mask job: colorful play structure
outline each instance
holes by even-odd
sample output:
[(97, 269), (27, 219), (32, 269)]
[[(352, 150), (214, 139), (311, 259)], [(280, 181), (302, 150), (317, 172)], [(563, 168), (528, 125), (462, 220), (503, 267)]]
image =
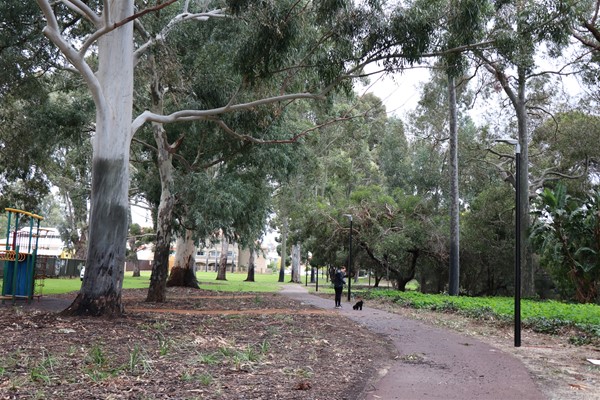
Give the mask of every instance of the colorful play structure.
[[(1, 301), (12, 300), (14, 304), (18, 298), (29, 301), (35, 296), (40, 297), (44, 276), (37, 273), (36, 269), (38, 242), (40, 235), (40, 222), (44, 219), (41, 216), (13, 208), (6, 208), (7, 216), (7, 224), (5, 248), (0, 250), (0, 261), (4, 261), (2, 293)], [(20, 228), (20, 224), (25, 225)]]

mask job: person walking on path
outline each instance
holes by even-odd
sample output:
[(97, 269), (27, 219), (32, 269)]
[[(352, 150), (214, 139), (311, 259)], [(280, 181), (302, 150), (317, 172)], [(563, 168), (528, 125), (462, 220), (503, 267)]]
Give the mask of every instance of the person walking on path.
[(339, 269), (337, 269), (334, 275), (333, 283), (335, 292), (335, 308), (342, 308), (341, 304), (341, 300), (343, 288), (346, 283), (345, 280), (346, 274), (346, 270), (344, 265)]

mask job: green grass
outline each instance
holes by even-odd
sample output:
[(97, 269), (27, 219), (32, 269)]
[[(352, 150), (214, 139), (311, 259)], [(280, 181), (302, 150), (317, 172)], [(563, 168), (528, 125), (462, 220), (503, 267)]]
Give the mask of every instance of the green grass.
[[(196, 276), (200, 283), (201, 289), (208, 290), (230, 292), (278, 292), (283, 284), (278, 282), (279, 274), (255, 274), (255, 282), (243, 282), (247, 277), (247, 273), (233, 273), (227, 272), (226, 277), (227, 281), (216, 281), (216, 272), (197, 272)], [(285, 282), (289, 282), (289, 276), (287, 276)]]
[[(280, 290), (282, 283), (277, 282), (278, 278), (278, 274), (255, 274), (255, 282), (243, 282), (247, 277), (247, 273), (234, 273), (228, 272), (226, 275), (226, 281), (216, 281), (217, 272), (197, 272), (197, 278), (200, 283), (201, 289), (207, 290), (229, 292), (276, 292)], [(43, 282), (42, 295), (53, 295), (79, 291), (81, 287), (81, 280), (78, 278), (46, 278)], [(131, 272), (126, 272), (123, 284), (123, 289), (149, 288), (151, 271), (142, 271), (140, 277), (133, 277)], [(0, 289), (2, 286), (2, 281), (0, 278)], [(286, 282), (290, 279), (288, 275)]]
[[(426, 309), (445, 312), (457, 312), (470, 317), (485, 319), (491, 318), (504, 321), (512, 321), (514, 317), (514, 299), (510, 297), (475, 297), (453, 296), (438, 294), (424, 294), (412, 291), (402, 292), (391, 290), (362, 290), (358, 292), (365, 298), (387, 298), (404, 306), (420, 309)], [(578, 328), (596, 337), (600, 337), (600, 306), (592, 304), (574, 304), (555, 301), (540, 301), (524, 299), (521, 302), (521, 317), (524, 325), (540, 332), (555, 333), (562, 327), (573, 327)]]

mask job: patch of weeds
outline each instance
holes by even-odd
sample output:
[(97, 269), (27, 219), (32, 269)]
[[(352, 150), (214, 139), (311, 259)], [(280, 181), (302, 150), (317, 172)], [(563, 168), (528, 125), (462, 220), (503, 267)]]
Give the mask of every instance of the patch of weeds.
[(169, 329), (170, 327), (169, 322), (164, 320), (157, 320), (150, 323), (146, 323), (141, 325), (140, 328), (144, 330), (150, 330), (165, 331)]
[(231, 360), (236, 370), (241, 370), (242, 368), (242, 366), (246, 360), (243, 354), (241, 353), (235, 353), (231, 358)]
[(135, 374), (136, 370), (141, 370), (143, 374), (150, 372), (152, 368), (148, 359), (147, 355), (140, 346), (136, 345), (131, 349), (129, 358), (128, 369), (131, 374)]
[(214, 380), (214, 378), (208, 373), (204, 373), (198, 376), (198, 382), (203, 385), (206, 386), (208, 386), (212, 384)]
[(255, 305), (260, 305), (264, 302), (262, 297), (258, 295), (257, 295), (254, 297), (254, 301)]
[(90, 349), (85, 359), (89, 363), (94, 364), (97, 366), (102, 367), (107, 363), (107, 359), (102, 346), (98, 344), (94, 344)]
[(26, 354), (22, 354), (20, 350), (16, 350), (16, 351), (12, 353), (2, 360), (5, 368), (9, 370), (14, 368), (20, 365), (25, 365), (29, 363), (29, 358)]
[(160, 332), (158, 336), (159, 348), (159, 352), (160, 356), (164, 356), (167, 355), (171, 348), (174, 342), (171, 338), (167, 338), (161, 333)]
[(184, 382), (190, 382), (194, 380), (194, 375), (189, 373), (190, 372), (183, 372), (180, 377), (180, 380)]
[(99, 383), (107, 379), (112, 375), (109, 371), (105, 371), (100, 369), (90, 368), (85, 369), (85, 374), (95, 383)]
[(78, 347), (71, 345), (67, 351), (67, 356), (72, 357), (77, 353), (77, 348)]
[(46, 384), (50, 384), (53, 376), (54, 376), (54, 367), (56, 360), (52, 355), (48, 354), (44, 351), (42, 356), (42, 360), (38, 364), (33, 366), (30, 371), (30, 378), (32, 382), (42, 382)]
[(265, 339), (260, 343), (259, 348), (262, 355), (267, 354), (270, 349), (270, 343)]
[[(262, 359), (262, 353), (251, 346), (249, 345), (243, 350), (238, 350), (234, 348), (228, 347), (220, 347), (216, 354), (208, 355), (211, 362), (214, 358), (219, 357), (219, 359), (225, 359), (233, 364), (234, 368), (238, 370), (242, 369), (242, 367), (246, 365), (250, 365), (254, 364), (258, 362)], [(204, 361), (206, 361), (206, 356), (205, 354)]]
[(292, 324), (294, 321), (293, 317), (289, 315), (283, 314), (278, 314), (273, 317), (276, 319), (282, 320), (280, 321), (287, 324)]
[(440, 304), (432, 304), (430, 307), (431, 310), (443, 312), (457, 312), (459, 309), (455, 303), (450, 301), (444, 301)]
[(401, 356), (400, 359), (405, 362), (407, 363), (411, 363), (418, 364), (423, 362), (424, 358), (422, 354), (418, 354), (414, 353), (413, 354), (409, 354)]
[(235, 355), (236, 354), (236, 350), (232, 348), (226, 347), (220, 347), (218, 351), (224, 357), (231, 357)]
[(576, 323), (575, 328), (582, 332), (591, 337), (593, 341), (596, 341), (600, 339), (600, 323), (599, 325), (593, 324), (577, 324)]
[(215, 381), (213, 377), (210, 373), (207, 373), (197, 374), (193, 372), (185, 371), (187, 372), (182, 373), (179, 379), (185, 382), (189, 382), (196, 381), (205, 386), (209, 386), (210, 385)]
[(32, 400), (45, 399), (47, 398), (43, 390), (37, 390), (32, 396)]
[(552, 319), (541, 317), (537, 318), (529, 318), (526, 322), (531, 328), (534, 332), (554, 335), (559, 334), (560, 330), (565, 327), (565, 322), (559, 319)]
[(460, 313), (468, 317), (479, 320), (493, 320), (498, 319), (498, 317), (492, 308), (488, 306), (484, 306), (475, 308), (464, 310)]
[(19, 376), (11, 379), (10, 380), (7, 386), (12, 391), (17, 391), (22, 387), (26, 385), (27, 378)]
[(414, 303), (408, 299), (407, 299), (400, 297), (396, 297), (392, 299), (392, 302), (404, 307), (414, 307)]
[(568, 342), (573, 345), (578, 346), (589, 345), (593, 343), (594, 343), (594, 338), (590, 336), (583, 333), (580, 333), (575, 335), (568, 338)]
[(284, 368), (283, 371), (284, 374), (293, 377), (305, 379), (309, 378), (313, 376), (313, 372), (309, 369), (301, 368)]
[(268, 326), (266, 332), (269, 336), (279, 336), (281, 333), (281, 328), (277, 326)]
[(214, 353), (210, 353), (206, 354), (202, 353), (198, 355), (198, 362), (202, 364), (210, 365), (214, 365), (220, 362), (220, 361), (222, 357), (218, 354)]
[(29, 377), (32, 382), (41, 382), (45, 384), (50, 384), (51, 380), (50, 375), (49, 375), (47, 370), (42, 367), (38, 366), (34, 366), (30, 371)]
[(258, 362), (262, 358), (262, 354), (258, 352), (253, 348), (251, 346), (247, 346), (246, 351), (242, 352), (241, 353), (246, 360), (250, 362)]

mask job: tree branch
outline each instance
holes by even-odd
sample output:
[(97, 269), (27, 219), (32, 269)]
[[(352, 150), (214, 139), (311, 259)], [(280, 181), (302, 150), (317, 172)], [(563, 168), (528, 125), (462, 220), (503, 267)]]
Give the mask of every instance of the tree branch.
[(207, 12), (199, 13), (189, 13), (184, 8), (184, 12), (172, 18), (162, 30), (155, 37), (151, 38), (137, 49), (134, 53), (134, 63), (137, 63), (142, 54), (143, 54), (156, 43), (162, 41), (177, 24), (193, 20), (201, 21), (205, 21), (211, 18), (224, 18), (228, 16), (224, 14), (226, 9), (218, 9)]
[(49, 0), (36, 0), (46, 19), (47, 25), (43, 28), (43, 32), (60, 50), (67, 59), (83, 77), (90, 90), (95, 103), (99, 110), (105, 110), (107, 106), (98, 81), (91, 67), (86, 63), (84, 58), (67, 42), (60, 32), (56, 17)]
[(153, 113), (147, 110), (138, 116), (133, 122), (131, 135), (134, 135), (137, 130), (147, 122), (168, 123), (187, 121), (210, 120), (217, 116), (228, 112), (232, 112), (250, 109), (279, 102), (284, 102), (292, 100), (307, 99), (323, 99), (325, 96), (308, 93), (296, 93), (286, 95), (270, 97), (246, 103), (235, 104), (208, 110), (184, 110), (175, 112), (169, 115), (161, 115)]
[(62, 0), (63, 4), (70, 9), (81, 15), (89, 20), (98, 28), (102, 25), (102, 19), (91, 9), (84, 3), (79, 0)]

